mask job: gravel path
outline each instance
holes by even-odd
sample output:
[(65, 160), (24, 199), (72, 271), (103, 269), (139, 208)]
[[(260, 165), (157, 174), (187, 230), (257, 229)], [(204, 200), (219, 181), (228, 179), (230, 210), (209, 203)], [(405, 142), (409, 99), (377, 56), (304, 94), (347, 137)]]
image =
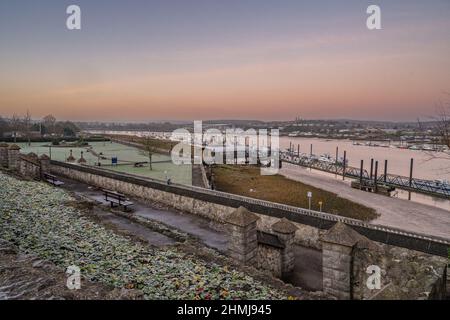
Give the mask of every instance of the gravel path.
[(394, 198), (390, 198), (382, 195), (366, 192), (351, 188), (349, 183), (322, 175), (310, 172), (306, 169), (284, 163), (282, 168), (279, 173), (288, 178), (302, 182), (337, 194), (341, 197), (361, 204), (368, 207), (373, 208), (381, 215), (370, 223), (400, 228), (409, 231), (442, 237), (450, 239), (450, 211), (406, 200)]

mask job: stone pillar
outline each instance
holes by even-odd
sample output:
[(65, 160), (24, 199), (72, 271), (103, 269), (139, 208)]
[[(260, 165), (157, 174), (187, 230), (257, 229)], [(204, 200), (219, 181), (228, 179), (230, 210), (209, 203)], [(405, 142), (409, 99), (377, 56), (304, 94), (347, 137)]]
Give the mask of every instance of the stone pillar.
[(0, 143), (0, 167), (8, 168), (8, 144), (4, 143)]
[(240, 207), (227, 217), (226, 221), (229, 225), (229, 237), (228, 251), (230, 256), (243, 264), (251, 264), (256, 262), (256, 257), (258, 245), (257, 238), (257, 227), (256, 223), (259, 218), (256, 214), (252, 213), (243, 207)]
[(278, 237), (285, 247), (282, 251), (282, 269), (281, 267), (282, 276), (285, 276), (289, 274), (293, 271), (295, 266), (294, 243), (295, 233), (298, 228), (291, 222), (288, 219), (284, 218), (277, 222), (272, 225), (272, 230)]
[(323, 291), (339, 299), (352, 299), (352, 288), (351, 288), (353, 260), (353, 249), (357, 242), (365, 238), (348, 226), (341, 222), (337, 222), (334, 226), (325, 233), (321, 239), (322, 243)]
[(17, 170), (18, 168), (19, 163), (20, 147), (14, 144), (8, 147), (8, 165), (9, 169), (13, 170)]
[(46, 173), (50, 173), (50, 158), (46, 155), (44, 154), (39, 157), (40, 167), (40, 172), (41, 178), (43, 178), (43, 174)]

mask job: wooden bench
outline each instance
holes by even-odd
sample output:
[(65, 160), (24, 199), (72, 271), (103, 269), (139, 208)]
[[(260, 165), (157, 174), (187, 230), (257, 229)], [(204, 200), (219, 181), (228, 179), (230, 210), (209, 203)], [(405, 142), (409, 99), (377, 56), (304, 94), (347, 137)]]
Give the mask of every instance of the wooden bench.
[(134, 205), (134, 203), (128, 200), (126, 196), (117, 192), (109, 190), (103, 190), (103, 193), (105, 197), (105, 201), (110, 202), (112, 208), (116, 206), (122, 206), (124, 209), (124, 211), (128, 211), (128, 207)]
[(55, 186), (59, 186), (64, 185), (64, 182), (60, 181), (57, 177), (48, 173), (44, 173), (43, 176), (46, 181), (51, 184)]
[(134, 163), (134, 167), (142, 167), (149, 162), (136, 162), (138, 163)]

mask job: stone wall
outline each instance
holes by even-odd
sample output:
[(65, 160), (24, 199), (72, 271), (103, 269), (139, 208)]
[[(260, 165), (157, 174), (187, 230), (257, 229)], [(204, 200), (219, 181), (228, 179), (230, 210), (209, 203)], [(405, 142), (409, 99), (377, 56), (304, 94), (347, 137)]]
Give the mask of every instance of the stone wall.
[[(354, 260), (352, 274), (352, 287), (354, 299), (400, 299), (404, 300), (408, 299), (444, 299), (446, 295), (446, 259), (406, 249), (379, 244), (378, 249), (374, 250), (363, 246), (357, 245), (353, 254)], [(380, 286), (380, 290), (372, 290), (368, 288), (367, 283), (368, 278), (367, 267), (374, 265), (379, 266), (381, 270)]]
[(8, 144), (4, 143), (0, 143), (0, 167), (7, 168), (8, 166)]
[(223, 222), (236, 208), (243, 206), (260, 217), (257, 223), (258, 230), (271, 232), (271, 226), (281, 218), (286, 218), (293, 222), (298, 229), (295, 233), (294, 243), (312, 248), (321, 249), (322, 244), (319, 238), (339, 221), (351, 226), (359, 233), (375, 241), (416, 250), (436, 255), (447, 256), (447, 251), (450, 244), (449, 240), (417, 234), (383, 226), (373, 225), (357, 220), (271, 202), (205, 189), (173, 184), (169, 186), (164, 182), (103, 169), (52, 161), (51, 169), (54, 173), (102, 188), (113, 189), (129, 195), (138, 197), (144, 200), (157, 201), (184, 211), (202, 216), (217, 222)]
[(27, 155), (20, 155), (18, 163), (18, 171), (21, 176), (31, 179), (40, 179), (41, 177), (41, 168), (40, 164), (39, 159), (36, 154), (31, 154)]
[(0, 168), (5, 168), (16, 172), (23, 177), (29, 179), (34, 179), (38, 180), (43, 178), (43, 173), (50, 173), (50, 158), (44, 154), (39, 157), (35, 153), (30, 153), (26, 155), (20, 153), (20, 147), (14, 144), (10, 145), (4, 143), (0, 143)]
[(412, 250), (376, 243), (361, 235), (351, 228), (342, 223), (338, 223), (323, 236), (323, 291), (339, 299), (356, 299), (360, 300), (373, 299), (444, 299), (446, 290), (446, 270), (447, 258), (434, 256)]
[(257, 262), (256, 267), (260, 269), (267, 270), (272, 273), (275, 277), (280, 278), (282, 277), (282, 259), (281, 250), (272, 246), (263, 244), (258, 244), (257, 253)]
[(229, 226), (228, 254), (242, 264), (253, 265), (260, 269), (266, 270), (272, 273), (276, 277), (281, 278), (288, 277), (293, 272), (295, 264), (293, 248), (294, 242), (294, 234), (297, 229), (294, 224), (285, 219), (281, 219), (271, 226), (272, 233), (265, 232), (257, 230), (257, 221), (261, 218), (243, 207), (239, 207), (227, 217), (226, 222)]
[[(75, 170), (68, 167), (56, 165), (51, 165), (51, 171), (55, 174), (60, 175), (101, 188), (116, 190), (116, 191), (146, 200), (159, 202), (173, 207), (176, 209), (198, 215), (216, 222), (223, 223), (226, 219), (236, 208), (229, 205), (224, 205), (209, 201), (205, 196), (205, 200), (195, 198), (141, 185), (134, 183), (86, 172), (83, 170)], [(301, 245), (318, 249), (321, 249), (320, 236), (324, 231), (314, 227), (298, 223), (294, 223), (298, 229), (295, 234), (295, 242)], [(257, 222), (258, 229), (267, 232), (271, 232), (271, 226), (279, 220), (279, 218), (256, 213), (260, 218)]]

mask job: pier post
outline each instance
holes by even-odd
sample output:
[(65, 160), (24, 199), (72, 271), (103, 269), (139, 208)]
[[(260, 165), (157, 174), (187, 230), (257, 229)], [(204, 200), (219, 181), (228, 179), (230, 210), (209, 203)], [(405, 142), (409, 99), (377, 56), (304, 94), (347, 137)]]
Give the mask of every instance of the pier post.
[(376, 161), (375, 164), (374, 182), (374, 190), (376, 194), (378, 191), (377, 179), (378, 171), (378, 161)]
[(310, 147), (310, 156), (314, 155), (313, 154), (313, 144), (311, 144)]
[(298, 144), (297, 149), (297, 153), (299, 157), (300, 155), (300, 144)]
[(336, 149), (335, 164), (337, 164), (338, 160), (339, 147), (337, 145)]
[(370, 167), (370, 180), (372, 180), (373, 176), (373, 170), (374, 160), (372, 157)]
[(387, 182), (387, 171), (388, 161), (386, 158), (384, 166), (384, 182)]
[(345, 176), (346, 164), (346, 152), (344, 149), (343, 164), (343, 173), (342, 177), (344, 181), (345, 180)]
[(292, 142), (290, 142), (289, 151), (289, 153), (292, 153)]
[(361, 160), (360, 171), (360, 189), (362, 189), (363, 181), (363, 174), (364, 160)]
[[(410, 189), (412, 186), (413, 170), (413, 166), (414, 160), (415, 159), (411, 158), (410, 163), (410, 167), (409, 184)], [(411, 191), (408, 191), (408, 200), (411, 200)]]
[(335, 162), (335, 178), (337, 178), (338, 172), (338, 151), (339, 149), (337, 145), (336, 149)]

